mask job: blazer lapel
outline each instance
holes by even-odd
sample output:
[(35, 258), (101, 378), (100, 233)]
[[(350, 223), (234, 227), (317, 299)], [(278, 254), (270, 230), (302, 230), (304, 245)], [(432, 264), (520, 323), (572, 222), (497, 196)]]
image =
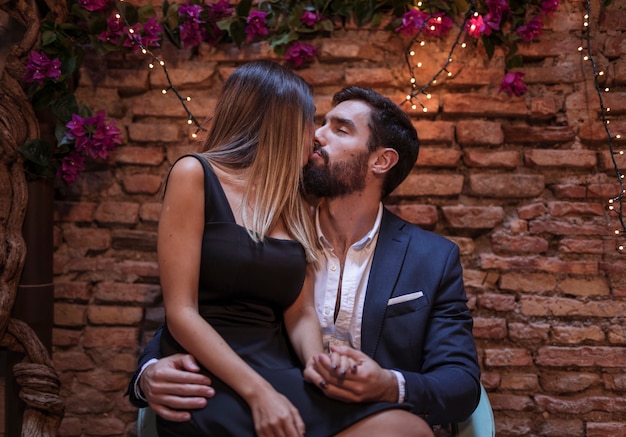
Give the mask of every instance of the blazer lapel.
[(410, 238), (407, 233), (403, 232), (404, 222), (385, 209), (383, 213), (380, 229), (369, 278), (364, 305), (361, 338), (361, 350), (370, 357), (374, 356), (380, 336), (387, 304), (398, 278), (403, 263), (405, 259)]

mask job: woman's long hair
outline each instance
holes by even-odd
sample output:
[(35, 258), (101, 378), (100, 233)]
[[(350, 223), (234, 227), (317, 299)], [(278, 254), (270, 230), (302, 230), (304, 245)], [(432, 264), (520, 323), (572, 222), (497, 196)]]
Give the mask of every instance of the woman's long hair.
[(293, 72), (278, 64), (270, 61), (256, 61), (245, 64), (234, 70), (225, 83), (214, 113), (206, 140), (202, 149), (208, 159), (231, 168), (248, 169), (248, 182), (245, 188), (242, 201), (242, 217), (244, 225), (254, 241), (263, 241), (269, 231), (281, 220), (293, 238), (303, 245), (309, 261), (315, 261), (314, 242), (314, 230), (309, 211), (300, 193), (305, 141), (313, 141), (314, 118), (315, 110), (311, 90), (307, 83)]

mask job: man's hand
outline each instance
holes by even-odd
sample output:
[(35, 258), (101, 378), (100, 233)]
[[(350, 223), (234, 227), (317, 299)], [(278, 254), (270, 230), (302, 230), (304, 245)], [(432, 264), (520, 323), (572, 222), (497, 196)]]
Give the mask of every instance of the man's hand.
[(214, 389), (210, 387), (211, 381), (209, 377), (200, 373), (200, 368), (192, 355), (184, 354), (177, 354), (163, 358), (147, 367), (142, 374), (138, 383), (150, 407), (159, 415), (165, 419), (178, 422), (191, 420), (191, 416), (188, 410), (202, 408), (207, 404), (207, 398), (214, 397)]
[[(313, 358), (313, 363), (307, 367), (305, 374), (306, 380), (316, 384), (322, 388), (325, 394), (329, 397), (347, 402), (366, 402), (377, 401), (398, 402), (398, 388), (396, 376), (389, 370), (381, 368), (375, 361), (362, 352), (346, 346), (331, 346), (331, 353), (327, 355), (321, 354)], [(345, 361), (346, 357), (356, 364), (345, 372), (341, 371), (340, 363)]]

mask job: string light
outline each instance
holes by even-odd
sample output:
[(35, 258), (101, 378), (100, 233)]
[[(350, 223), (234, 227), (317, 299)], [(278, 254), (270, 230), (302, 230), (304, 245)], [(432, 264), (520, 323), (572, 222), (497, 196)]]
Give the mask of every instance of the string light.
[[(162, 89), (162, 94), (166, 94), (171, 90), (179, 100), (187, 114), (187, 125), (195, 125), (196, 131), (191, 136), (195, 139), (200, 131), (205, 130), (191, 112), (187, 105), (192, 99), (188, 96), (183, 96), (174, 85), (164, 61), (151, 51), (148, 47), (144, 45), (140, 38), (135, 35), (135, 32), (123, 14), (118, 10), (115, 18), (123, 20), (128, 29), (130, 39), (139, 46), (142, 54), (148, 55), (152, 58), (148, 66), (152, 70), (156, 63), (161, 67), (165, 75), (168, 84), (167, 88)], [(119, 0), (121, 4), (124, 0)]]
[[(614, 171), (620, 187), (618, 195), (608, 200), (608, 210), (617, 214), (618, 219), (621, 229), (615, 229), (614, 233), (617, 238), (626, 233), (626, 223), (624, 217), (623, 205), (626, 192), (624, 184), (624, 176), (620, 171), (616, 159), (617, 155), (623, 156), (625, 151), (615, 151), (615, 147), (614, 140), (622, 139), (620, 134), (612, 135), (611, 131), (609, 127), (610, 121), (606, 116), (610, 112), (610, 108), (604, 106), (603, 96), (603, 92), (608, 93), (611, 89), (607, 86), (603, 88), (600, 86), (598, 78), (605, 75), (603, 71), (598, 71), (597, 65), (591, 51), (591, 39), (589, 21), (591, 14), (591, 1), (586, 0), (586, 13), (584, 16), (583, 28), (584, 27), (582, 36), (585, 40), (587, 54), (583, 56), (583, 61), (590, 61), (594, 77), (594, 85), (599, 99), (601, 111), (601, 117), (608, 140), (608, 145)], [(618, 243), (617, 247), (618, 251), (623, 253), (625, 248), (623, 243)], [(582, 45), (577, 49), (582, 53), (584, 49)]]
[[(430, 13), (429, 17), (425, 19), (420, 27), (409, 43), (405, 52), (405, 59), (410, 75), (411, 92), (404, 103), (409, 103), (414, 111), (420, 105), (424, 113), (429, 111), (421, 101), (420, 98), (430, 86), (436, 85), (440, 76), (445, 74), (445, 77), (451, 78), (453, 74), (448, 68), (453, 61), (453, 52), (459, 46), (464, 48), (468, 45), (465, 42), (461, 43), (460, 40), (466, 28), (466, 24), (469, 18), (476, 14), (476, 0), (470, 0), (470, 6), (459, 29), (459, 31), (443, 66), (433, 75), (431, 79), (422, 86), (418, 88), (416, 77), (416, 69), (423, 68), (423, 64), (420, 60), (416, 62), (411, 60), (417, 52), (412, 48), (418, 45), (423, 48), (426, 44), (425, 40), (420, 37), (426, 25), (434, 15), (428, 1), (426, 3)], [(440, 16), (434, 19), (441, 24), (442, 20)], [(432, 31), (436, 30), (436, 26), (433, 25), (428, 28)], [(419, 1), (418, 6), (420, 9), (424, 3)], [(428, 100), (432, 96), (428, 94)]]

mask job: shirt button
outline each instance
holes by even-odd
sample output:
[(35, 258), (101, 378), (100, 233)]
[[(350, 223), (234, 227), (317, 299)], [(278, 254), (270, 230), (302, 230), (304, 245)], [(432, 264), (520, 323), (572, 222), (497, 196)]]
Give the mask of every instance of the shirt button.
[(324, 312), (324, 313), (326, 316), (330, 315), (330, 310), (328, 309), (327, 308)]
[(336, 267), (335, 265), (331, 265), (330, 269), (332, 270), (330, 271), (334, 271), (332, 272), (336, 271)]

